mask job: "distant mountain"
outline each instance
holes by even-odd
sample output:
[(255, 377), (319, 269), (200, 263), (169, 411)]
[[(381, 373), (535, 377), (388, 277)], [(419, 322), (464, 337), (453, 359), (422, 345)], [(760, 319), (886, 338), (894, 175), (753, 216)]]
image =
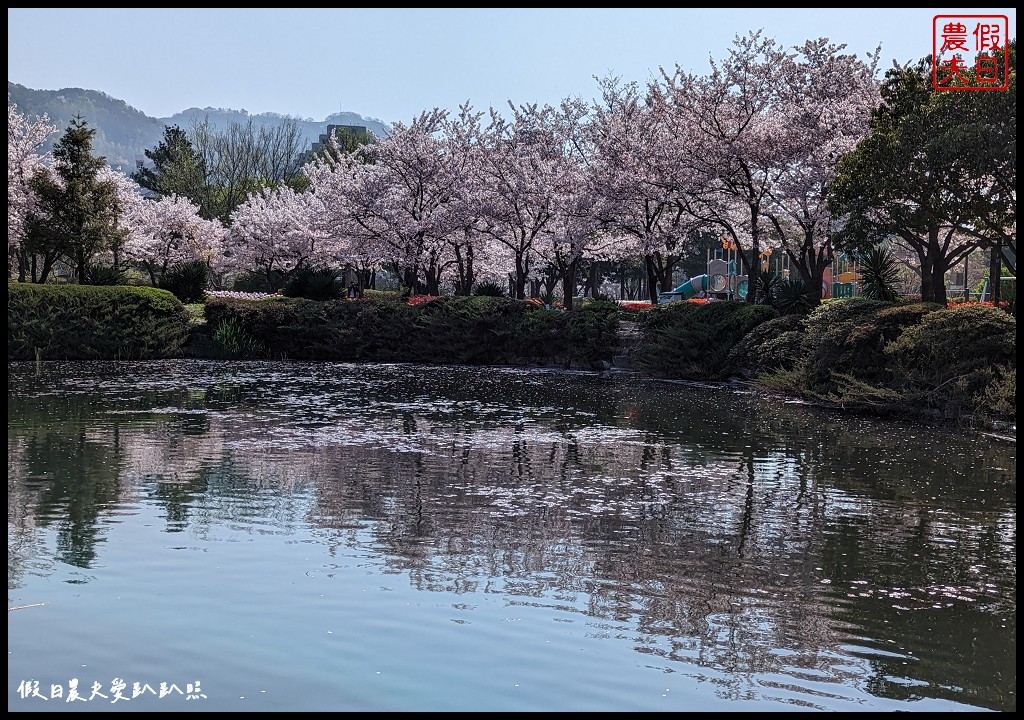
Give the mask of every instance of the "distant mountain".
[(96, 130), (93, 145), (93, 155), (105, 157), (109, 165), (131, 173), (136, 166), (136, 161), (143, 159), (145, 150), (152, 150), (162, 141), (165, 127), (176, 125), (187, 131), (196, 123), (208, 119), (213, 127), (223, 131), (235, 123), (246, 125), (251, 120), (256, 127), (277, 125), (287, 120), (293, 120), (298, 124), (308, 147), (318, 141), (329, 125), (351, 125), (364, 126), (381, 138), (390, 133), (389, 127), (379, 119), (364, 117), (352, 112), (342, 112), (329, 115), (323, 122), (271, 113), (251, 114), (244, 110), (188, 108), (167, 118), (152, 118), (103, 92), (78, 88), (65, 88), (57, 91), (31, 89), (8, 81), (8, 102), (17, 106), (19, 112), (30, 117), (46, 115), (58, 129), (43, 149), (48, 151), (59, 138), (75, 116), (79, 116)]

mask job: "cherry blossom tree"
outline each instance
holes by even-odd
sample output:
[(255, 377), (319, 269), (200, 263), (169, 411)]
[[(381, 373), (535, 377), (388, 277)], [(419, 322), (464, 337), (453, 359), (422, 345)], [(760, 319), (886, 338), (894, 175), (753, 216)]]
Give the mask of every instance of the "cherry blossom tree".
[(580, 263), (585, 259), (597, 261), (604, 258), (609, 248), (615, 246), (615, 236), (603, 230), (598, 209), (603, 200), (596, 183), (597, 178), (591, 158), (595, 153), (591, 143), (594, 137), (589, 128), (589, 107), (579, 100), (564, 99), (553, 117), (551, 139), (553, 151), (550, 165), (552, 172), (551, 220), (545, 227), (535, 248), (538, 257), (548, 264), (561, 281), (564, 308), (572, 309)]
[(386, 261), (381, 246), (373, 235), (366, 233), (354, 217), (347, 204), (348, 193), (345, 186), (356, 180), (366, 159), (356, 146), (346, 150), (336, 138), (331, 137), (328, 151), (320, 153), (308, 162), (303, 171), (308, 181), (308, 187), (305, 193), (313, 232), (324, 239), (335, 262), (354, 275), (358, 296), (362, 298), (365, 288), (371, 286), (376, 269)]
[(13, 275), (15, 263), (18, 280), (24, 282), (29, 275), (32, 259), (24, 247), (24, 225), (27, 215), (37, 207), (38, 197), (31, 188), (30, 180), (39, 171), (44, 171), (48, 164), (50, 156), (41, 152), (41, 148), (50, 136), (57, 132), (56, 126), (50, 124), (47, 115), (32, 120), (20, 112), (15, 104), (11, 104), (9, 97), (8, 116), (8, 201), (9, 275)]
[[(721, 227), (737, 248), (751, 287), (756, 287), (764, 224), (762, 216), (772, 187), (799, 156), (799, 149), (792, 146), (793, 135), (785, 126), (785, 74), (792, 65), (790, 55), (775, 40), (762, 37), (762, 32), (752, 32), (744, 37), (737, 36), (724, 62), (711, 61), (710, 73), (698, 76), (677, 65), (673, 73), (663, 70), (660, 91), (651, 94), (675, 138), (679, 139), (680, 164), (699, 177), (697, 193), (680, 187), (680, 197), (689, 213), (699, 221)], [(754, 302), (756, 293), (749, 292), (747, 301)]]
[(512, 287), (514, 297), (522, 299), (537, 255), (536, 244), (539, 238), (548, 231), (555, 214), (555, 198), (560, 191), (563, 154), (558, 144), (557, 111), (552, 106), (524, 105), (517, 108), (509, 102), (513, 120), (504, 119), (494, 108), (490, 109), (490, 122), (485, 132), (481, 162), (475, 166), (474, 181), (481, 211), (481, 233), (500, 246), (495, 253), (506, 252), (513, 264)]
[(465, 233), (464, 207), (458, 201), (464, 160), (442, 138), (448, 113), (436, 108), (420, 115), (409, 125), (395, 123), (389, 136), (375, 143), (358, 148), (355, 153), (338, 153), (338, 161), (310, 169), (311, 187), (326, 209), (338, 215), (334, 223), (347, 228), (352, 239), (377, 246), (376, 254), (385, 257), (410, 291), (438, 295), (444, 269), (449, 261), (447, 254), (450, 238)]
[(316, 212), (321, 209), (317, 198), (308, 192), (298, 193), (285, 185), (277, 188), (250, 195), (232, 214), (230, 227), (224, 239), (224, 256), (229, 268), (237, 271), (257, 269), (266, 274), (269, 285), (274, 286), (274, 272), (279, 271), (286, 275), (304, 264), (326, 264), (332, 261), (335, 253), (323, 226), (316, 221)]
[(833, 262), (834, 250), (831, 235), (835, 220), (826, 206), (828, 184), (835, 178), (838, 160), (867, 135), (871, 113), (879, 101), (879, 84), (876, 79), (878, 52), (863, 61), (852, 55), (842, 53), (845, 46), (832, 44), (822, 38), (808, 41), (797, 49), (798, 55), (787, 62), (785, 72), (779, 75), (786, 82), (782, 87), (782, 127), (791, 137), (787, 142), (794, 152), (769, 190), (764, 214), (771, 222), (780, 246), (798, 270), (816, 304), (821, 298), (824, 269)]
[(494, 253), (481, 229), (483, 225), (480, 186), (475, 181), (485, 151), (483, 121), (485, 113), (475, 110), (466, 102), (456, 117), (446, 119), (443, 128), (442, 142), (449, 157), (452, 180), (450, 199), (448, 205), (450, 231), (441, 239), (446, 245), (447, 266), (453, 267), (455, 295), (471, 295), (479, 274), (502, 276), (506, 270), (494, 264), (500, 254)]
[(140, 186), (124, 173), (104, 165), (98, 169), (97, 180), (112, 188), (119, 211), (117, 219), (117, 232), (112, 234), (112, 242), (98, 250), (91, 261), (105, 263), (116, 270), (121, 270), (126, 248), (130, 245), (134, 229), (133, 218), (144, 201)]
[(699, 178), (686, 174), (687, 168), (679, 164), (678, 139), (671, 135), (672, 130), (664, 112), (657, 112), (658, 105), (642, 94), (637, 83), (622, 83), (618, 78), (610, 76), (599, 80), (602, 98), (593, 105), (590, 127), (594, 149), (591, 165), (595, 189), (603, 201), (594, 209), (607, 233), (629, 239), (624, 248), (643, 257), (650, 301), (657, 302), (657, 288), (670, 289), (673, 269), (678, 261), (692, 218), (683, 212), (684, 205), (679, 199), (681, 193), (691, 193)]
[(148, 199), (135, 192), (135, 200), (126, 201), (124, 216), (130, 232), (124, 250), (126, 258), (142, 266), (150, 276), (151, 283), (156, 287), (170, 266), (200, 260), (216, 271), (221, 259), (225, 230), (219, 221), (206, 219), (201, 216), (199, 207), (189, 199), (172, 194), (158, 199)]

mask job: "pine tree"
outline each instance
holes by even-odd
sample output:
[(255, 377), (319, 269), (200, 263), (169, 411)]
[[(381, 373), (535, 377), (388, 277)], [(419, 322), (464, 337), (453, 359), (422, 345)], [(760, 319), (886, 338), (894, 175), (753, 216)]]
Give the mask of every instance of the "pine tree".
[(116, 268), (120, 246), (124, 240), (124, 232), (118, 227), (121, 210), (114, 184), (100, 179), (100, 170), (106, 167), (106, 158), (92, 156), (92, 142), (96, 131), (77, 115), (54, 147), (52, 171), (39, 170), (30, 182), (39, 199), (38, 209), (26, 218), (26, 246), (30, 253), (42, 256), (44, 260), (39, 282), (45, 282), (56, 261), (63, 260), (71, 265), (79, 282), (85, 275), (90, 262), (100, 252), (112, 252)]
[(187, 198), (199, 207), (202, 216), (208, 219), (212, 216), (206, 199), (206, 173), (202, 159), (188, 137), (187, 133), (178, 126), (166, 126), (163, 139), (154, 150), (145, 150), (146, 157), (153, 163), (152, 167), (140, 167), (131, 176), (140, 186), (160, 197), (168, 197), (174, 195)]

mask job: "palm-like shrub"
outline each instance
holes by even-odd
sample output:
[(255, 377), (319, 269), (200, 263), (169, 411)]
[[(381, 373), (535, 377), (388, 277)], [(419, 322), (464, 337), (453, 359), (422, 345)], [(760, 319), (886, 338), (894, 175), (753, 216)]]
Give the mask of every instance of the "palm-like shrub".
[(489, 281), (477, 283), (473, 293), (478, 296), (503, 297), (505, 293), (502, 287), (497, 283)]
[(799, 278), (791, 278), (780, 282), (774, 292), (774, 306), (783, 314), (797, 314), (802, 315), (808, 313), (814, 306), (814, 302), (805, 282)]
[(288, 297), (297, 297), (320, 301), (334, 300), (342, 297), (346, 291), (344, 285), (336, 270), (324, 267), (303, 266), (294, 270), (285, 285), (282, 293)]
[(85, 285), (100, 286), (112, 286), (125, 284), (127, 273), (123, 270), (115, 266), (95, 265), (88, 265), (84, 270), (81, 280), (81, 284)]
[(899, 297), (896, 287), (899, 277), (899, 266), (897, 260), (889, 248), (876, 247), (865, 253), (860, 262), (861, 288), (862, 297), (889, 302), (896, 301)]
[(775, 306), (775, 296), (778, 289), (783, 280), (781, 276), (775, 272), (762, 272), (758, 274), (756, 286), (756, 302), (759, 304), (765, 304)]
[(159, 287), (168, 290), (183, 303), (194, 303), (203, 301), (209, 280), (209, 269), (205, 262), (200, 260), (196, 260), (173, 265), (167, 270), (159, 282)]

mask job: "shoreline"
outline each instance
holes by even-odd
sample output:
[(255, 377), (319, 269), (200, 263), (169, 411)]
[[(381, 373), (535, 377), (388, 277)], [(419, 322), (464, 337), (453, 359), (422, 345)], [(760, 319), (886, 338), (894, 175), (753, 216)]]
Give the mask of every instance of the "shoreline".
[(762, 398), (792, 405), (802, 405), (813, 408), (867, 418), (890, 419), (919, 425), (923, 427), (970, 430), (1003, 442), (1016, 443), (1016, 422), (997, 418), (970, 416), (948, 417), (937, 409), (913, 408), (898, 410), (879, 410), (851, 407), (838, 403), (786, 394), (759, 384), (756, 380), (743, 379), (738, 376), (720, 381), (657, 377), (625, 365), (605, 362), (606, 367), (585, 366), (581, 364), (528, 363), (516, 364), (462, 364), (428, 363), (409, 361), (388, 361), (358, 362), (324, 359), (265, 359), (239, 360), (184, 354), (175, 357), (141, 360), (96, 359), (90, 360), (55, 359), (45, 360), (8, 360), (8, 364), (30, 364), (64, 362), (113, 362), (118, 363), (188, 361), (216, 363), (289, 363), (312, 364), (338, 363), (358, 365), (369, 364), (385, 364), (476, 369), (492, 368), (590, 374), (597, 376), (633, 376), (644, 381), (674, 384), (703, 389), (753, 393)]

